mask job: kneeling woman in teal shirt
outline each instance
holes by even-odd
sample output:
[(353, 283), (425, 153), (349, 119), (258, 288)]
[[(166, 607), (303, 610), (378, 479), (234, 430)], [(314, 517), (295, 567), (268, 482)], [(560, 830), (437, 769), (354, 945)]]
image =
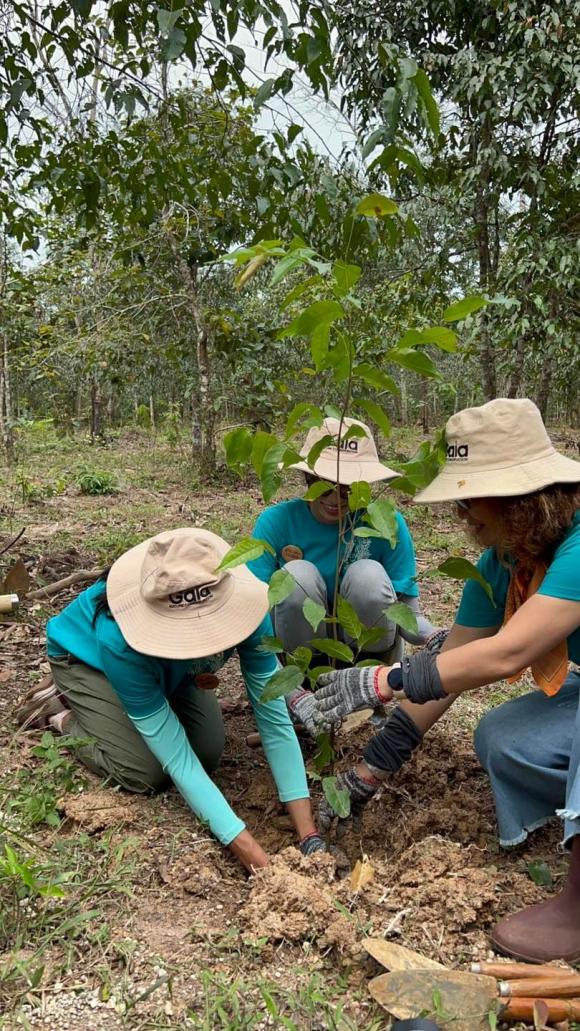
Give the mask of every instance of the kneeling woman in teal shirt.
[[(481, 578), (467, 581), (453, 628), (438, 656), (425, 649), (389, 668), (355, 669), (327, 674), (314, 697), (317, 719), (333, 722), (361, 705), (398, 699), (402, 703), (364, 751), (364, 762), (339, 775), (339, 786), (348, 789), (354, 810), (362, 808), (385, 778), (400, 768), (420, 743), (423, 735), (461, 693), (507, 678), (516, 681), (528, 667), (538, 689), (491, 709), (479, 724), (475, 737), (476, 751), (491, 781), (501, 845), (515, 846), (548, 820), (558, 815), (563, 822), (564, 844), (571, 850), (567, 881), (559, 895), (504, 919), (491, 933), (495, 947), (516, 958), (538, 963), (560, 958), (574, 963), (580, 956), (580, 464), (555, 451), (536, 407), (530, 400), (499, 400), (457, 413), (447, 423), (447, 460), (441, 472), (415, 500), (421, 503), (453, 502), (477, 543), (486, 548), (478, 564)], [(334, 815), (325, 801), (318, 817), (323, 830)]]
[(162, 533), (125, 552), (112, 566), (107, 577), (93, 584), (47, 624), (47, 643), (55, 686), (30, 698), (26, 714), (70, 735), (96, 739), (78, 753), (89, 768), (131, 791), (150, 793), (172, 780), (199, 819), (207, 823), (217, 838), (250, 870), (267, 864), (267, 855), (232, 809), (208, 774), (218, 766), (224, 743), (223, 719), (215, 694), (206, 687), (217, 684), (215, 673), (236, 650), (265, 751), (282, 802), (286, 803), (304, 853), (325, 849), (313, 823), (303, 760), (283, 699), (261, 704), (259, 698), (278, 665), (271, 654), (258, 650), (262, 636), (271, 632), (266, 587), (244, 566), (215, 572), (230, 545), (207, 530), (186, 528)]

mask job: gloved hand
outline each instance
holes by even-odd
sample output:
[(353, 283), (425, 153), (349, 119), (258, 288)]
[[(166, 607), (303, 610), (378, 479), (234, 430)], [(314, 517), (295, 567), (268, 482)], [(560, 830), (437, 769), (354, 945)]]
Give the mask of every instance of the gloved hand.
[(326, 843), (318, 833), (311, 833), (301, 840), (299, 844), (299, 849), (303, 855), (308, 856), (318, 852), (327, 852), (328, 850)]
[(431, 652), (438, 655), (450, 632), (450, 628), (441, 628), (433, 631), (427, 638), (424, 646)]
[(336, 776), (336, 788), (348, 791), (350, 802), (350, 814), (346, 817), (340, 817), (325, 796), (319, 806), (317, 823), (321, 832), (325, 834), (329, 832), (334, 820), (338, 820), (336, 830), (338, 839), (352, 826), (356, 827), (360, 823), (364, 806), (373, 797), (381, 783), (380, 779), (369, 774), (373, 779), (366, 780), (358, 774), (356, 768), (352, 768)]
[(366, 706), (374, 707), (390, 700), (392, 693), (384, 696), (378, 690), (377, 678), (380, 666), (371, 667), (351, 667), (346, 669), (323, 674), (318, 679), (315, 697), (317, 709), (321, 717), (332, 723), (336, 722), (356, 710)]
[(330, 731), (330, 722), (320, 714), (314, 694), (310, 691), (301, 688), (297, 689), (285, 696), (287, 707), (293, 724), (304, 726), (309, 735), (315, 740), (321, 734)]

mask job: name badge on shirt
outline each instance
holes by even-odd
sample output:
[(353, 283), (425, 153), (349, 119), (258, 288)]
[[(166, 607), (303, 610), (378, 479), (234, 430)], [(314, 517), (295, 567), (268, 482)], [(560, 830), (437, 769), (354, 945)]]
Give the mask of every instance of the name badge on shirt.
[(303, 558), (303, 552), (298, 546), (292, 545), (286, 545), (281, 550), (281, 555), (285, 562), (289, 562), (295, 560), (299, 560)]

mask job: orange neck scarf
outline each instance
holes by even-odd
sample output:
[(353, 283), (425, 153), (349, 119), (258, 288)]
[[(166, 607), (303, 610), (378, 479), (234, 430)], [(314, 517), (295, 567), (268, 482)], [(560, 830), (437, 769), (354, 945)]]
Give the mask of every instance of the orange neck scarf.
[[(558, 693), (567, 676), (569, 659), (566, 639), (545, 654), (534, 661), (531, 666), (532, 676), (537, 686), (548, 696), (553, 696)], [(506, 600), (504, 620), (504, 626), (523, 603), (537, 591), (543, 580), (547, 570), (546, 562), (538, 562), (533, 572), (515, 567), (511, 575)], [(510, 684), (523, 677), (525, 669), (516, 674), (507, 678)]]

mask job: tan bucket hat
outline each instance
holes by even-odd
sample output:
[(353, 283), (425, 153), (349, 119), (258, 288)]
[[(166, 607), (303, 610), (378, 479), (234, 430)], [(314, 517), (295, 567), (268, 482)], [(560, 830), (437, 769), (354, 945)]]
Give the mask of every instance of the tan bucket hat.
[(216, 568), (231, 546), (213, 532), (197, 528), (182, 528), (160, 533), (127, 551), (112, 566), (107, 579), (107, 598), (111, 612), (128, 644), (138, 652), (160, 658), (191, 659), (213, 655), (241, 642), (257, 628), (268, 610), (267, 585), (261, 581), (244, 565), (216, 573)]
[[(344, 418), (342, 425), (342, 439), (350, 426), (360, 426), (366, 435), (341, 440), (340, 452), (336, 442), (323, 449), (312, 470), (306, 461), (293, 464), (290, 468), (301, 470), (334, 483), (349, 485), (357, 481), (375, 482), (395, 478), (401, 474), (380, 463), (375, 442), (368, 426), (359, 420)], [(329, 417), (325, 419), (321, 426), (310, 429), (300, 452), (306, 458), (313, 446), (327, 435), (338, 438), (340, 423), (338, 419)]]
[(481, 406), (464, 410), (452, 416), (446, 424), (447, 457), (444, 466), (428, 487), (414, 497), (416, 503), (430, 503), (484, 497), (504, 497), (519, 496), (539, 490), (551, 484), (580, 482), (580, 463), (561, 455), (553, 446), (536, 405), (530, 399), (495, 399)]

